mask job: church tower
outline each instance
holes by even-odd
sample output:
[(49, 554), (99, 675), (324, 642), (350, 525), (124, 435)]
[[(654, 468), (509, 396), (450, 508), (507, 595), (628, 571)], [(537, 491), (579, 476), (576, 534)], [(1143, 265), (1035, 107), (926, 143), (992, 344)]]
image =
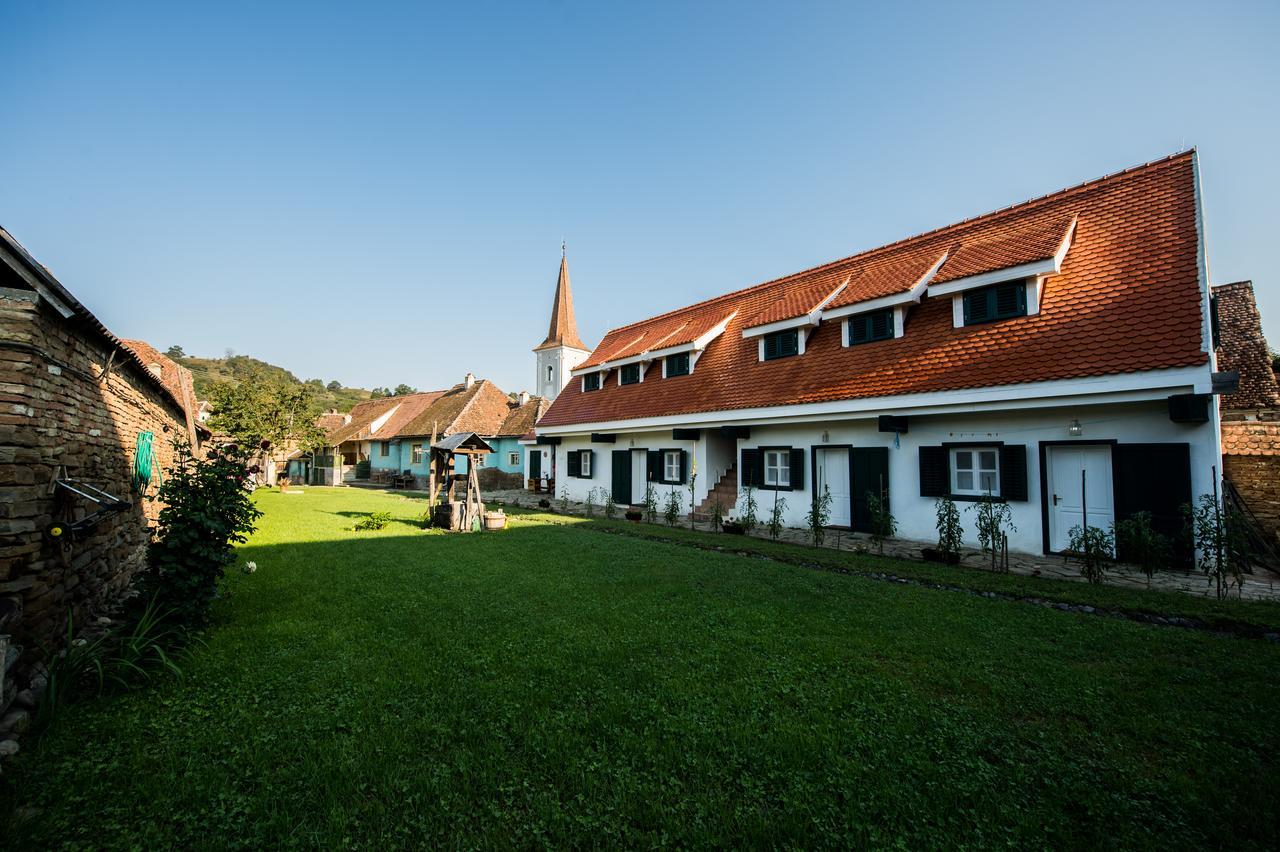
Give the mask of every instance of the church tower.
[(566, 255), (562, 245), (562, 259), (552, 309), (549, 331), (545, 340), (533, 350), (537, 361), (537, 373), (534, 393), (553, 401), (570, 379), (570, 371), (588, 357), (590, 351), (578, 336), (570, 286)]

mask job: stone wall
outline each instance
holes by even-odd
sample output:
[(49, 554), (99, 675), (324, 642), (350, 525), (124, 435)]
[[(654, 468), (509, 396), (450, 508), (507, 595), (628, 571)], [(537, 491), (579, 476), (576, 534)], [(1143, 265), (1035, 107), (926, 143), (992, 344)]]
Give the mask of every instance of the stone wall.
[(1280, 454), (1270, 455), (1224, 455), (1224, 471), (1227, 478), (1240, 492), (1249, 509), (1258, 520), (1263, 533), (1280, 548)]
[[(145, 552), (160, 505), (152, 499), (156, 492), (155, 476), (143, 495), (132, 491), (132, 472), (138, 433), (154, 432), (154, 448), (161, 472), (171, 468), (173, 438), (185, 435), (185, 418), (179, 403), (111, 338), (78, 314), (65, 319), (31, 290), (0, 283), (0, 634), (11, 634), (11, 645), (26, 648), (10, 671), (21, 686), (37, 660), (37, 647), (56, 647), (67, 631), (68, 615), (78, 626), (117, 600), (136, 571), (145, 564)], [(71, 475), (128, 502), (128, 509), (108, 515), (90, 531), (63, 544), (50, 541), (44, 531), (53, 520), (68, 522), (88, 515), (98, 507), (61, 489), (51, 494), (51, 484), (60, 465)]]

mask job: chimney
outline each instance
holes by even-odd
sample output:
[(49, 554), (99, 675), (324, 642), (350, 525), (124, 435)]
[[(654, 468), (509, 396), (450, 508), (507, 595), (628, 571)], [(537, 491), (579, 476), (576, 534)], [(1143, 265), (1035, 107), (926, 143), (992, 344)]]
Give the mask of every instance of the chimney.
[(530, 396), (529, 392), (525, 391), (520, 391), (517, 396), (519, 406), (524, 406), (529, 402)]
[(469, 372), (465, 375), (463, 384), (465, 389), (470, 389), (474, 385), (476, 380), (474, 374)]

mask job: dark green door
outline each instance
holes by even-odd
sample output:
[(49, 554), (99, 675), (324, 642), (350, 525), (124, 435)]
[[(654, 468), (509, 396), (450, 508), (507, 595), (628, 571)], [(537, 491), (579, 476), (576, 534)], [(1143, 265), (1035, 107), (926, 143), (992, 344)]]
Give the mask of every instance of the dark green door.
[(871, 532), (871, 519), (867, 496), (869, 492), (879, 494), (887, 509), (889, 500), (888, 459), (888, 449), (881, 447), (876, 448), (853, 448), (850, 453), (852, 504), (852, 529), (861, 532)]
[(631, 450), (614, 450), (612, 454), (612, 489), (613, 501), (617, 504), (625, 506), (631, 505), (632, 499)]
[(529, 467), (529, 478), (535, 480), (541, 479), (541, 471), (542, 451), (536, 447), (530, 450)]

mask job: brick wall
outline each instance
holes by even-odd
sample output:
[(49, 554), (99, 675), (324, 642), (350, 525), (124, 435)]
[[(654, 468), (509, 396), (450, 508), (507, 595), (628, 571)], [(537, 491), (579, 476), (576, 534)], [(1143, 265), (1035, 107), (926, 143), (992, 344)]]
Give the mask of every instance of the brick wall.
[(1224, 471), (1227, 477), (1240, 492), (1250, 510), (1258, 520), (1263, 532), (1280, 547), (1280, 454), (1274, 455), (1228, 455), (1224, 457)]
[[(185, 434), (185, 419), (179, 404), (139, 365), (118, 351), (110, 370), (102, 375), (115, 345), (81, 318), (65, 319), (28, 289), (0, 287), (0, 634), (12, 633), (12, 640), (28, 649), (14, 669), (20, 674), (35, 661), (34, 648), (54, 646), (65, 635), (68, 613), (79, 623), (90, 613), (115, 601), (141, 566), (160, 504), (144, 498), (155, 495), (154, 479), (145, 496), (131, 493), (132, 468), (138, 432), (154, 432), (154, 446), (162, 472), (171, 466), (173, 438)], [(109, 516), (68, 549), (47, 540), (43, 532), (50, 521), (80, 518), (96, 508), (81, 499), (66, 500), (65, 493), (50, 496), (50, 483), (61, 464), (70, 474), (130, 502), (128, 510)]]

